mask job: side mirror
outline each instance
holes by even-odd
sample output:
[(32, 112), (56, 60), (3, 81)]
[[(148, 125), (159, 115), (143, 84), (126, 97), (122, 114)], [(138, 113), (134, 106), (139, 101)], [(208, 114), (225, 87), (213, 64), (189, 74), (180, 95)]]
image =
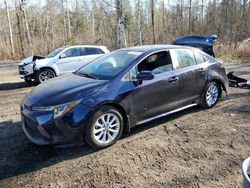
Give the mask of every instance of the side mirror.
[(68, 57), (66, 55), (66, 53), (65, 55), (64, 53), (59, 56), (60, 59)]
[(137, 76), (138, 81), (148, 80), (152, 80), (154, 78), (154, 74), (150, 71), (141, 71)]

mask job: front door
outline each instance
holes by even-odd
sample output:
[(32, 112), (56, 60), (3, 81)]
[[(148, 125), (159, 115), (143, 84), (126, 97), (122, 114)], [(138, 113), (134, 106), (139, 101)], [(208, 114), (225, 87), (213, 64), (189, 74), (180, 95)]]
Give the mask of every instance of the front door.
[(79, 62), (81, 58), (80, 55), (80, 48), (76, 47), (78, 48), (72, 48), (68, 49), (62, 53), (65, 54), (65, 57), (61, 58), (59, 56), (59, 59), (57, 63), (57, 66), (60, 74), (66, 73), (68, 72), (72, 72), (76, 70), (79, 66)]
[(179, 76), (173, 68), (173, 66), (170, 54), (168, 51), (162, 51), (149, 56), (145, 59), (139, 64), (130, 71), (132, 75), (142, 71), (152, 71), (155, 76), (153, 80), (148, 80), (138, 84), (139, 82), (133, 81), (134, 90), (132, 94), (133, 102), (133, 106), (136, 123), (138, 123), (148, 119), (172, 110), (178, 107), (178, 102), (180, 95), (180, 87)]

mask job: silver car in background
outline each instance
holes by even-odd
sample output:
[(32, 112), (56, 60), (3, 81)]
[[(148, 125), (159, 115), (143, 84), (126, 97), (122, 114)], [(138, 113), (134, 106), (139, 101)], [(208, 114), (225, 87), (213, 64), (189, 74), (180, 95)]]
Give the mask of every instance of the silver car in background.
[(91, 61), (110, 51), (104, 46), (90, 45), (76, 45), (74, 46), (67, 46), (56, 49), (45, 57), (39, 56), (31, 56), (26, 58), (18, 64), (19, 74), (22, 79), (27, 82), (34, 80), (38, 83), (40, 83), (55, 77), (69, 72), (73, 72)]

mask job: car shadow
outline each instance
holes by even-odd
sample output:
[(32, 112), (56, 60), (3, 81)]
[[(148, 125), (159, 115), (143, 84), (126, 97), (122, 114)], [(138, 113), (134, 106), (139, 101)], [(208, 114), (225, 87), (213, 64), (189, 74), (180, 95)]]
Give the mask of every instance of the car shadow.
[[(52, 146), (38, 146), (30, 142), (25, 136), (22, 130), (21, 126), (21, 122), (3, 121), (5, 122), (0, 122), (0, 180), (12, 177), (42, 169), (66, 160), (74, 159), (74, 158), (86, 156), (94, 152), (98, 152), (98, 150), (90, 147), (86, 145), (67, 148), (56, 148)], [(133, 128), (127, 136), (122, 138), (123, 139), (129, 137), (138, 133), (144, 131), (182, 116), (186, 114), (194, 113), (205, 110), (198, 107), (194, 107), (171, 115), (164, 117), (158, 119)]]
[(21, 122), (3, 121), (5, 122), (0, 122), (0, 180), (12, 177), (31, 172), (56, 164), (62, 161), (68, 160), (79, 157), (85, 156), (94, 152), (98, 150), (93, 149), (86, 145), (82, 146), (78, 146), (67, 148), (56, 148), (53, 146), (39, 146), (32, 143), (26, 138), (22, 130), (21, 126)]
[(12, 83), (4, 83), (0, 84), (0, 91), (3, 90), (8, 90), (19, 89), (23, 88), (32, 87), (36, 86), (36, 83), (34, 82), (29, 83), (23, 82), (16, 82)]
[(197, 113), (197, 112), (207, 110), (198, 106), (194, 106), (194, 107), (183, 110), (182, 111), (171, 114), (157, 119), (151, 121), (135, 127), (131, 129), (131, 131), (128, 136), (132, 136), (138, 133), (155, 127), (181, 117), (188, 114)]

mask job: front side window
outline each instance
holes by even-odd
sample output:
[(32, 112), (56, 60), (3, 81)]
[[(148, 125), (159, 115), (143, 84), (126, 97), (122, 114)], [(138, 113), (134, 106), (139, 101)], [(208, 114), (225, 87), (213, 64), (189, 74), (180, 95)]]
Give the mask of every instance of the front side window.
[(177, 49), (176, 51), (177, 61), (178, 59), (179, 68), (183, 68), (191, 66), (196, 65), (196, 62), (195, 61), (193, 52), (191, 50), (181, 49)]
[(47, 58), (51, 58), (54, 57), (65, 49), (65, 47), (61, 47), (63, 48), (59, 48), (53, 51), (49, 54), (45, 57)]
[(80, 56), (80, 50), (81, 52), (80, 48), (71, 48), (67, 50), (63, 53), (67, 56), (65, 57), (73, 57)]
[(152, 55), (151, 55), (145, 59), (137, 66), (138, 72), (145, 71), (152, 71), (155, 75), (159, 74), (173, 70), (173, 67), (171, 57), (169, 52), (165, 51), (163, 52), (159, 52)]
[(195, 51), (195, 53), (194, 51), (195, 57), (197, 64), (200, 64), (208, 61), (208, 58), (203, 55), (199, 52)]

